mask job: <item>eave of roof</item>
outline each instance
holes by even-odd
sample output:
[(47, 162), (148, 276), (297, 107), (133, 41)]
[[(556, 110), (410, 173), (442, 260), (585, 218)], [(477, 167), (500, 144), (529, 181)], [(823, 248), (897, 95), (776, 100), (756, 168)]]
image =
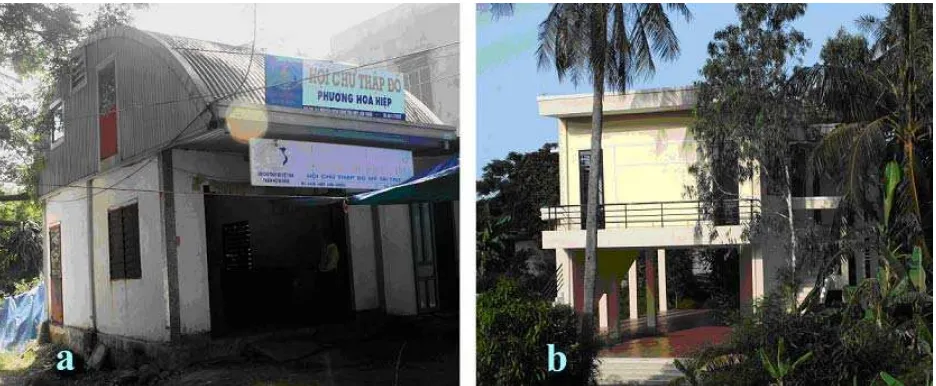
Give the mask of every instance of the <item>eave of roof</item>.
[[(691, 86), (682, 87), (660, 88), (628, 91), (627, 93), (605, 93), (603, 104), (604, 115), (610, 115), (677, 111), (688, 111), (694, 107), (696, 99), (696, 88)], [(588, 116), (592, 114), (593, 100), (593, 94), (574, 94), (571, 95), (541, 96), (537, 97), (540, 115), (562, 118)]]

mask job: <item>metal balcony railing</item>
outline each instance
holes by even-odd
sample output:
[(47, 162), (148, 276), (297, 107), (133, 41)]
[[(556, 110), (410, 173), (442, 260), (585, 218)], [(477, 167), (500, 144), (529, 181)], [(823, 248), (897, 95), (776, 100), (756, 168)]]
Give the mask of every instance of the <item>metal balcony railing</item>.
[[(663, 227), (692, 226), (704, 222), (713, 222), (717, 225), (738, 225), (744, 222), (749, 222), (760, 210), (759, 199), (733, 199), (720, 201), (709, 216), (700, 201), (671, 201), (649, 202), (615, 203), (599, 205), (598, 223), (599, 229), (647, 227)], [(541, 208), (541, 218), (548, 223), (547, 230), (572, 230), (585, 229), (585, 205), (565, 205), (563, 206)]]

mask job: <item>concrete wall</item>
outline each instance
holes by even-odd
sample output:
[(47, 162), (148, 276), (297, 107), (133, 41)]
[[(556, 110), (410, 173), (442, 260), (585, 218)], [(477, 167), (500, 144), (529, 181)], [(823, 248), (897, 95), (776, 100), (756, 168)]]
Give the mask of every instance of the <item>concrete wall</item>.
[(173, 173), (174, 179), (176, 231), (178, 242), (177, 252), (179, 279), (180, 326), (182, 334), (190, 334), (210, 331), (210, 313), (204, 199), (202, 192), (210, 177), (219, 178), (231, 182), (249, 182), (249, 169), (243, 155), (181, 150), (175, 149), (173, 153)]
[[(688, 128), (693, 118), (685, 113), (656, 113), (608, 117), (604, 126), (602, 138), (604, 186), (604, 203), (675, 201), (689, 200), (685, 195), (687, 185), (695, 187), (696, 182), (688, 169), (696, 160), (697, 143)], [(560, 152), (561, 200), (563, 205), (580, 205), (579, 170), (579, 150), (590, 150), (591, 127), (590, 120), (574, 119), (560, 124)], [(739, 187), (741, 196), (759, 197), (759, 190), (755, 182), (746, 182)], [(695, 225), (690, 220), (685, 225)]]
[(352, 261), (355, 310), (360, 311), (380, 308), (379, 301), (376, 256), (373, 221), (372, 210), (370, 206), (350, 206), (348, 212), (349, 233), (350, 241), (350, 252)]
[(385, 297), (387, 313), (397, 315), (411, 315), (417, 312), (414, 265), (413, 260), (411, 230), (408, 205), (388, 205), (379, 208), (384, 270)]
[[(103, 333), (135, 338), (148, 341), (165, 341), (169, 340), (166, 264), (166, 248), (159, 190), (158, 162), (155, 157), (144, 160), (139, 163), (111, 171), (94, 179), (93, 184), (97, 187), (111, 187), (124, 190), (107, 189), (96, 191), (93, 200), (93, 230), (94, 280), (98, 329)], [(142, 275), (141, 279), (121, 280), (110, 280), (109, 260), (108, 225), (107, 210), (133, 203), (137, 203), (139, 210), (139, 235)]]
[(459, 40), (459, 4), (404, 4), (352, 27), (333, 37), (331, 41), (331, 59), (359, 64), (364, 64), (397, 57), (419, 51), (426, 51), (416, 55), (411, 55), (389, 62), (387, 70), (403, 74), (406, 89), (424, 103), (445, 123), (457, 126), (459, 122), (459, 45), (449, 45)]
[(77, 188), (65, 188), (46, 199), (45, 224), (43, 229), (45, 280), (49, 282), (50, 257), (48, 231), (50, 226), (59, 223), (61, 232), (62, 295), (64, 324), (82, 328), (92, 328), (91, 299), (91, 288), (88, 284), (90, 279), (90, 263), (88, 239), (89, 224), (87, 220), (87, 189)]

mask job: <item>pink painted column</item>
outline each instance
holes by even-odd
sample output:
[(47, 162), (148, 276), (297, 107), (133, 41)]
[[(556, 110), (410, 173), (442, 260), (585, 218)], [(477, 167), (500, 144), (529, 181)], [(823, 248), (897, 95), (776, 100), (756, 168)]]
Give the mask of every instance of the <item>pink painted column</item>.
[(609, 285), (607, 312), (608, 314), (608, 323), (610, 327), (610, 332), (615, 334), (619, 332), (620, 322), (620, 300), (619, 300), (621, 288), (620, 287), (620, 280), (622, 279), (615, 274), (611, 278)]
[(656, 259), (652, 250), (645, 250), (642, 257), (645, 259), (645, 275), (646, 297), (646, 304), (647, 310), (646, 314), (647, 326), (650, 331), (655, 331), (657, 324), (657, 289)]
[(575, 257), (568, 260), (570, 260), (572, 264), (572, 280), (573, 296), (572, 303), (573, 309), (580, 314), (583, 310), (584, 296), (583, 298), (584, 290), (584, 276), (583, 278), (584, 271), (583, 262), (578, 261)]

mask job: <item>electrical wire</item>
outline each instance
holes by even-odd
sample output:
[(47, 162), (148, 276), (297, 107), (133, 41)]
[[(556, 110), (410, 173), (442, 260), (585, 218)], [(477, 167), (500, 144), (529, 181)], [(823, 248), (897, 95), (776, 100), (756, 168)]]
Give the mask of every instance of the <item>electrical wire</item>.
[[(224, 196), (254, 198), (281, 198), (290, 199), (313, 198), (329, 198), (342, 199), (347, 198), (342, 196), (337, 197), (333, 196), (303, 195), (291, 194), (293, 195), (281, 194), (261, 194), (241, 193), (205, 192), (194, 191), (190, 192), (176, 191), (166, 191), (158, 189), (118, 188), (113, 186), (105, 187), (96, 187), (92, 186), (91, 189), (97, 189), (102, 191), (92, 194), (92, 196), (102, 193), (104, 191), (115, 191), (145, 193), (184, 195), (211, 196)], [(72, 188), (87, 189), (89, 186), (75, 185), (40, 184), (46, 186), (52, 186), (62, 188)], [(73, 199), (61, 200), (50, 199), (49, 202), (64, 203), (79, 201), (87, 199), (87, 195)], [(329, 188), (316, 188), (319, 189), (331, 189)], [(314, 187), (305, 187), (315, 189)]]
[[(303, 78), (274, 85), (244, 89), (243, 88), (249, 76), (255, 53), (256, 31), (257, 26), (256, 19), (256, 4), (254, 10), (254, 26), (253, 41), (251, 45), (251, 54), (247, 69), (238, 90), (218, 98), (206, 104), (205, 108), (200, 111), (177, 135), (168, 141), (164, 142), (145, 150), (146, 151), (151, 149), (170, 146), (176, 142), (204, 113), (210, 109), (210, 106), (221, 100), (246, 92), (306, 81), (312, 77)], [(389, 58), (358, 66), (322, 74), (315, 75), (315, 77), (322, 76), (327, 76), (372, 66), (378, 64), (400, 59), (443, 48), (459, 44), (459, 42), (455, 41), (450, 43), (394, 57)], [(142, 170), (153, 159), (150, 159), (146, 164), (142, 165), (137, 169), (106, 189), (116, 189), (115, 186)], [(205, 95), (200, 95), (195, 97), (182, 99), (177, 101), (188, 101), (200, 98), (205, 98)], [(435, 79), (430, 79), (430, 81), (438, 80), (459, 75), (457, 73)], [(75, 187), (77, 186), (63, 185), (53, 187)], [(99, 114), (93, 114), (86, 117), (95, 117)], [(40, 184), (44, 186), (54, 186), (51, 184)], [(92, 197), (97, 194), (102, 192), (92, 193)], [(76, 200), (87, 198), (83, 197)]]

